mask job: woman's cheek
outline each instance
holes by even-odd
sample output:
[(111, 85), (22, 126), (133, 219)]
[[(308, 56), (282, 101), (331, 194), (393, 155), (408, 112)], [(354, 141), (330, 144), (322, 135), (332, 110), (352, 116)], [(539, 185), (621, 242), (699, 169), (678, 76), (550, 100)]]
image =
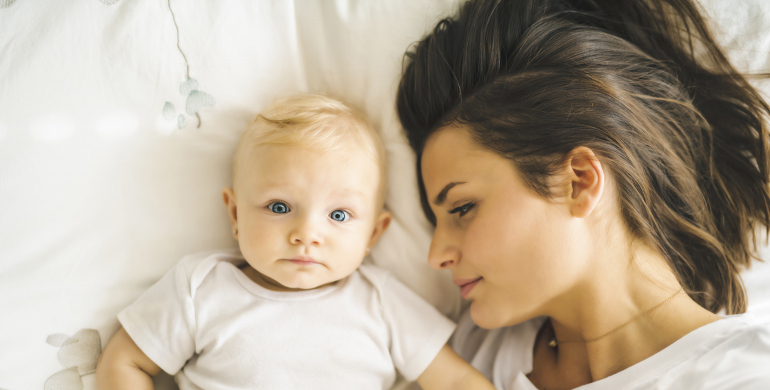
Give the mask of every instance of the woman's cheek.
[(494, 267), (495, 256), (492, 254), (499, 248), (496, 244), (496, 237), (492, 235), (495, 233), (485, 221), (477, 217), (468, 224), (462, 237), (461, 247), (462, 251), (462, 260), (470, 263), (475, 270), (482, 273), (483, 276), (484, 271)]
[(479, 209), (467, 227), (464, 242), (463, 257), (477, 263), (480, 270), (484, 269), (493, 273), (512, 266), (511, 262), (521, 250), (518, 242), (521, 237), (517, 220), (511, 216), (510, 210), (495, 208), (491, 208), (500, 212), (491, 212), (489, 207)]

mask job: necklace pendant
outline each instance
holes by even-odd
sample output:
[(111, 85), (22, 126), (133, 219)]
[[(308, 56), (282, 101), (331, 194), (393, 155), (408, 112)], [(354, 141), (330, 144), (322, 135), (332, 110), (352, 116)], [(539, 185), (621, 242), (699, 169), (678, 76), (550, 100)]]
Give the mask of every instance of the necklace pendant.
[(549, 347), (554, 348), (557, 346), (557, 341), (554, 337), (554, 339), (551, 339), (548, 344)]

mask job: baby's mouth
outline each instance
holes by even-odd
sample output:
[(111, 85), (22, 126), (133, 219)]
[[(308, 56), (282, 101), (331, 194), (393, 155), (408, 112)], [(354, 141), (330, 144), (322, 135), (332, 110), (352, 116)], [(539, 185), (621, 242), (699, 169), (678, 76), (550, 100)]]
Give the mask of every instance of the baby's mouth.
[(321, 265), (322, 263), (309, 256), (297, 256), (295, 257), (284, 260), (286, 260), (295, 264), (303, 266), (306, 266)]

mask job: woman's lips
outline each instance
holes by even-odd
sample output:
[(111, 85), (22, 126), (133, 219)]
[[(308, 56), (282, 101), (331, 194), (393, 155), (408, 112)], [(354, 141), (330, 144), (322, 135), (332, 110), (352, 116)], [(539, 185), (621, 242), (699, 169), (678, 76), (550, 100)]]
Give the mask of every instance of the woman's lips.
[(466, 299), (470, 293), (473, 288), (484, 278), (479, 276), (478, 278), (466, 279), (454, 279), (454, 283), (462, 288), (460, 290), (462, 298)]

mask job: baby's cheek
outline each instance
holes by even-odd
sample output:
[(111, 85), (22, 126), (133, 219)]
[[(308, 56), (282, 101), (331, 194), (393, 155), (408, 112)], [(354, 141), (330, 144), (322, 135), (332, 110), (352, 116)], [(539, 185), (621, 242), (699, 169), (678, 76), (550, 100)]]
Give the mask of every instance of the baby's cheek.
[(362, 243), (360, 240), (356, 242), (352, 242), (348, 245), (345, 245), (337, 251), (337, 255), (334, 257), (338, 260), (332, 265), (331, 270), (332, 276), (338, 280), (346, 277), (353, 273), (361, 264), (366, 254), (366, 243)]

